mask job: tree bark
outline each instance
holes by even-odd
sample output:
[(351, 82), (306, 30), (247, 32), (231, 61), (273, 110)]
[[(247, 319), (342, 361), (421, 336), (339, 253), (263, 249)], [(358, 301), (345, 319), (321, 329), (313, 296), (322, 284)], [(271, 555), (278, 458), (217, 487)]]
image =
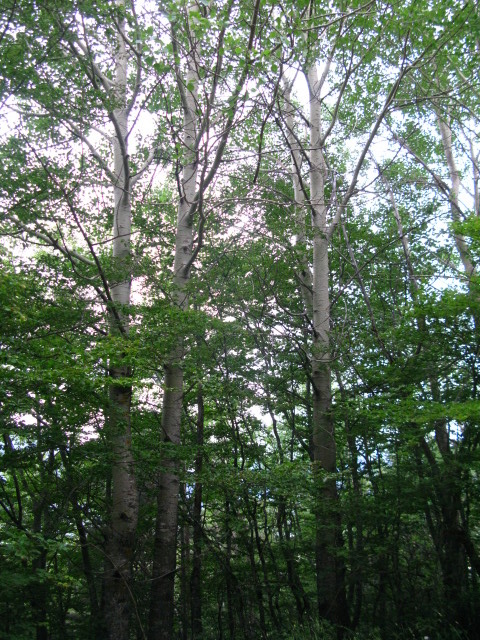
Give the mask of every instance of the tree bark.
[[(441, 135), (443, 147), (451, 181), (450, 196), (450, 203), (452, 220), (456, 222), (460, 220), (459, 194), (461, 183), (460, 173), (456, 165), (453, 152), (452, 131), (447, 121), (437, 113), (437, 121)], [(470, 258), (467, 244), (463, 235), (455, 231), (454, 237), (457, 250), (462, 262), (465, 273), (469, 280), (476, 270)]]
[[(158, 482), (157, 501), (157, 514), (155, 532), (150, 611), (149, 640), (169, 640), (173, 637), (174, 607), (174, 580), (176, 568), (176, 546), (179, 481), (176, 460), (167, 453), (169, 446), (180, 445), (183, 390), (183, 368), (184, 349), (182, 337), (178, 336), (178, 341), (166, 364), (162, 413), (162, 440), (167, 445)], [(198, 151), (195, 147), (197, 139), (197, 105), (198, 67), (196, 59), (196, 42), (191, 42), (187, 62), (187, 72), (185, 88), (179, 73), (177, 78), (182, 99), (184, 115), (183, 136), (184, 166), (180, 189), (180, 197), (177, 212), (177, 227), (174, 266), (172, 303), (181, 311), (188, 308), (188, 296), (187, 287), (190, 276), (193, 242), (191, 208), (195, 200), (198, 166)], [(172, 27), (172, 39), (177, 37)]]
[(320, 618), (325, 618), (335, 623), (343, 622), (345, 618), (344, 590), (340, 580), (340, 573), (335, 552), (339, 542), (339, 525), (338, 498), (336, 486), (336, 445), (332, 415), (331, 376), (329, 272), (329, 233), (327, 225), (327, 204), (325, 200), (325, 186), (327, 170), (322, 148), (321, 107), (320, 93), (325, 75), (319, 80), (316, 66), (314, 63), (308, 71), (308, 80), (310, 104), (310, 203), (313, 234), (312, 291), (312, 326), (313, 336), (311, 372), (313, 391), (313, 470), (316, 498), (316, 543), (315, 547), (316, 563), (318, 610)]
[[(306, 199), (306, 190), (301, 173), (302, 154), (299, 142), (294, 132), (293, 110), (288, 82), (284, 91), (286, 135), (292, 158), (292, 177), (294, 190), (299, 262), (297, 277), (307, 319), (312, 331), (310, 377), (312, 385), (312, 453), (316, 508), (316, 539), (315, 546), (318, 611), (320, 618), (325, 618), (335, 623), (346, 621), (346, 600), (339, 564), (336, 558), (336, 549), (340, 542), (338, 500), (336, 485), (336, 446), (333, 421), (331, 413), (331, 379), (329, 269), (329, 259), (330, 231), (327, 222), (327, 203), (325, 197), (327, 169), (322, 147), (324, 143), (322, 132), (321, 103), (320, 93), (329, 70), (328, 60), (323, 75), (319, 78), (315, 62), (311, 64), (306, 75), (309, 91), (310, 119), (309, 183), (310, 191), (308, 203)], [(305, 204), (310, 208), (313, 237), (313, 252), (311, 269), (306, 255)]]
[[(112, 454), (111, 498), (110, 519), (105, 548), (107, 564), (105, 579), (105, 616), (108, 635), (111, 640), (129, 640), (129, 621), (132, 602), (131, 580), (133, 555), (138, 514), (138, 497), (135, 480), (131, 436), (131, 411), (132, 389), (130, 381), (131, 371), (123, 361), (125, 356), (120, 353), (110, 361), (109, 409), (106, 422), (106, 431)], [(115, 79), (113, 93), (115, 104), (113, 119), (115, 129), (114, 146), (114, 171), (115, 175), (114, 192), (113, 258), (116, 271), (114, 284), (110, 287), (111, 301), (109, 316), (111, 333), (127, 339), (128, 333), (128, 309), (131, 287), (130, 264), (131, 207), (128, 150), (127, 76), (128, 57), (125, 38), (126, 21), (123, 17), (118, 23)], [(117, 6), (124, 11), (124, 0), (118, 0)]]
[(192, 570), (190, 582), (191, 604), (191, 618), (192, 640), (200, 640), (203, 634), (202, 613), (202, 526), (201, 522), (202, 508), (202, 486), (203, 448), (204, 426), (204, 410), (203, 393), (201, 385), (199, 385), (197, 400), (198, 415), (197, 420), (197, 451), (195, 461), (195, 479), (193, 514), (193, 555)]

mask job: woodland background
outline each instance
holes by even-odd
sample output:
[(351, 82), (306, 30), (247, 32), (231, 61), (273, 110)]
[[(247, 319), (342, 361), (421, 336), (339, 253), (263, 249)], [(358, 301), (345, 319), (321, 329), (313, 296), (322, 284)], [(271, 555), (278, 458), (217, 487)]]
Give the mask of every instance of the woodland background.
[(2, 236), (0, 286), (0, 639), (21, 640), (336, 638), (479, 638), (480, 584), (480, 469), (479, 332), (480, 304), (479, 79), (480, 25), (477, 2), (444, 0), (363, 1), (181, 0), (2, 0), (0, 11), (0, 232)]

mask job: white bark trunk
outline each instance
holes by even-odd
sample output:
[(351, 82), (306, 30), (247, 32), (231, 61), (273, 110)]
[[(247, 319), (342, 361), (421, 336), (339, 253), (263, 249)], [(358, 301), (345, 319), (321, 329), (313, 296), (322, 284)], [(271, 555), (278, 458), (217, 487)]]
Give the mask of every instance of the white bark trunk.
[(314, 388), (313, 399), (313, 460), (317, 502), (316, 560), (318, 609), (321, 616), (336, 622), (337, 577), (334, 551), (336, 544), (336, 505), (337, 497), (335, 476), (336, 468), (336, 447), (333, 422), (331, 413), (330, 327), (329, 271), (327, 209), (325, 198), (325, 186), (327, 170), (322, 148), (321, 111), (320, 93), (321, 89), (316, 66), (313, 64), (308, 71), (310, 106), (310, 200), (313, 234), (313, 319), (312, 379)]
[[(437, 113), (437, 120), (440, 131), (447, 164), (451, 181), (450, 198), (452, 219), (455, 221), (460, 221), (459, 195), (461, 184), (460, 172), (457, 169), (453, 153), (452, 132), (448, 123)], [(454, 237), (456, 246), (466, 274), (469, 280), (475, 271), (474, 266), (469, 257), (468, 246), (463, 235), (459, 233), (455, 233)]]
[[(112, 450), (112, 485), (110, 524), (106, 546), (107, 569), (105, 579), (105, 616), (108, 635), (111, 640), (127, 640), (129, 636), (129, 621), (131, 605), (131, 568), (138, 515), (138, 497), (136, 488), (132, 450), (130, 417), (132, 389), (127, 380), (130, 376), (130, 369), (122, 362), (124, 354), (120, 353), (110, 361), (110, 409), (106, 426)], [(126, 102), (128, 57), (124, 38), (125, 20), (120, 20), (116, 54), (116, 68), (113, 94), (115, 102), (113, 120), (115, 124), (114, 163), (115, 182), (113, 187), (114, 191), (113, 256), (115, 268), (115, 281), (110, 287), (112, 303), (109, 313), (111, 332), (118, 335), (128, 335), (128, 315), (123, 308), (130, 304), (130, 292), (131, 288), (130, 263), (131, 208), (127, 146), (128, 120)], [(117, 3), (123, 7), (121, 0)]]
[[(300, 169), (301, 165), (301, 152), (294, 132), (293, 115), (288, 86), (284, 95), (286, 103), (285, 118), (287, 129), (287, 139), (292, 155), (294, 192), (296, 209), (297, 241), (299, 246), (300, 266), (297, 276), (312, 330), (311, 378), (313, 385), (313, 468), (316, 496), (316, 545), (315, 549), (316, 561), (318, 610), (320, 617), (343, 623), (345, 619), (344, 592), (335, 552), (339, 540), (338, 501), (335, 476), (336, 470), (336, 447), (333, 422), (331, 412), (331, 379), (329, 271), (329, 254), (330, 234), (327, 222), (327, 204), (325, 198), (325, 185), (327, 178), (327, 167), (323, 153), (321, 106), (320, 92), (328, 74), (329, 66), (328, 60), (324, 72), (319, 80), (316, 65), (312, 64), (307, 73), (310, 102), (310, 163), (309, 178), (310, 196), (309, 201), (305, 202), (305, 188), (302, 184)], [(310, 207), (313, 236), (312, 270), (310, 269), (305, 251), (305, 204)]]
[[(287, 139), (292, 157), (292, 176), (294, 192), (297, 239), (299, 247), (300, 268), (297, 273), (306, 313), (312, 328), (311, 379), (313, 384), (313, 470), (315, 483), (316, 549), (317, 596), (319, 616), (334, 621), (338, 621), (338, 604), (340, 593), (335, 548), (337, 544), (338, 514), (335, 476), (336, 468), (336, 447), (331, 409), (330, 333), (329, 260), (328, 250), (330, 241), (327, 224), (327, 205), (325, 199), (325, 184), (327, 177), (327, 168), (322, 149), (321, 107), (320, 92), (328, 73), (328, 65), (320, 80), (315, 63), (308, 69), (307, 80), (309, 88), (310, 124), (310, 165), (309, 176), (310, 200), (305, 202), (305, 191), (300, 172), (302, 156), (298, 141), (294, 133), (293, 110), (290, 99), (290, 88), (288, 84), (284, 93), (285, 103), (285, 120), (287, 127)], [(313, 253), (311, 270), (306, 256), (305, 209), (306, 204), (310, 208), (313, 237)]]
[(291, 84), (286, 83), (284, 92), (285, 112), (285, 121), (287, 128), (287, 140), (290, 150), (292, 158), (292, 179), (295, 203), (296, 251), (297, 257), (300, 267), (297, 271), (297, 277), (299, 282), (306, 313), (311, 322), (313, 315), (312, 284), (313, 279), (306, 248), (305, 194), (301, 176), (302, 158), (302, 150), (294, 132), (294, 109), (291, 100)]
[[(184, 116), (183, 137), (184, 158), (180, 197), (178, 207), (172, 302), (183, 311), (188, 307), (188, 285), (192, 260), (196, 257), (193, 252), (193, 222), (191, 218), (197, 193), (199, 128), (197, 94), (199, 81), (198, 70), (202, 68), (198, 44), (194, 37), (195, 28), (189, 28), (189, 49), (186, 55), (187, 69), (186, 83), (182, 82), (180, 68), (176, 69), (179, 90), (182, 100)], [(155, 540), (151, 599), (149, 640), (170, 640), (173, 635), (174, 582), (176, 550), (177, 509), (179, 484), (176, 465), (173, 460), (165, 459), (162, 464), (164, 471), (159, 479), (158, 506)], [(171, 353), (165, 368), (165, 385), (162, 418), (163, 439), (173, 444), (180, 442), (183, 389), (183, 372), (182, 368), (184, 355), (183, 341), (180, 335), (176, 347)], [(240, 94), (247, 79), (251, 63), (250, 54), (253, 46), (260, 1), (255, 1), (245, 64), (229, 100), (231, 110), (209, 169), (200, 182), (203, 193), (211, 182), (219, 166), (231, 129)], [(214, 85), (209, 95), (203, 122), (203, 132), (207, 130), (216, 93), (216, 88), (222, 66), (223, 54), (219, 54)], [(188, 10), (202, 11), (196, 0), (192, 0)], [(224, 32), (218, 41), (223, 43)]]
[[(171, 459), (165, 458), (162, 463), (164, 470), (160, 475), (157, 496), (157, 512), (152, 579), (149, 634), (149, 640), (169, 640), (173, 637), (174, 580), (176, 568), (176, 542), (179, 484), (176, 462)], [(180, 198), (177, 211), (177, 225), (173, 281), (174, 286), (172, 296), (173, 302), (180, 310), (186, 310), (188, 306), (188, 294), (187, 287), (189, 279), (193, 245), (193, 228), (190, 212), (196, 193), (198, 167), (197, 150), (195, 146), (197, 135), (197, 101), (198, 77), (196, 59), (196, 43), (194, 42), (187, 60), (187, 74), (184, 92), (184, 116), (183, 137), (184, 167), (182, 177)], [(183, 339), (180, 335), (176, 346), (171, 354), (165, 367), (165, 383), (162, 413), (162, 438), (165, 442), (180, 445), (183, 390), (183, 362), (184, 354)]]

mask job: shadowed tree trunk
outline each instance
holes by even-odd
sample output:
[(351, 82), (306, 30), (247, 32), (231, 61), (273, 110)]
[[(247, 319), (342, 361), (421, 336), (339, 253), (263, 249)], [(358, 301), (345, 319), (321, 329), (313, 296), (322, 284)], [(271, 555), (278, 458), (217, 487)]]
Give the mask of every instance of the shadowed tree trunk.
[(202, 613), (202, 525), (201, 521), (202, 511), (202, 481), (201, 477), (203, 464), (204, 413), (203, 391), (200, 383), (198, 390), (197, 399), (197, 406), (198, 410), (197, 419), (197, 451), (195, 461), (195, 479), (193, 514), (193, 550), (192, 571), (190, 581), (191, 605), (191, 614), (192, 640), (200, 640), (203, 634)]

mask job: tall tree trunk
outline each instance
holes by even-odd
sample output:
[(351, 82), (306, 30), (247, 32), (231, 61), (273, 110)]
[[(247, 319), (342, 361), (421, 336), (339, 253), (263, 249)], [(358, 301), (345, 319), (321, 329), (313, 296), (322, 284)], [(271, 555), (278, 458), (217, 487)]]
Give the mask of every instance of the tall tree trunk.
[(202, 485), (203, 449), (204, 427), (204, 410), (203, 393), (201, 385), (199, 385), (197, 399), (197, 406), (198, 410), (197, 419), (197, 451), (195, 461), (195, 480), (193, 514), (193, 555), (192, 570), (190, 582), (191, 604), (191, 616), (192, 640), (200, 640), (203, 634), (202, 613), (202, 525), (201, 521), (202, 511)]
[(286, 104), (284, 113), (287, 132), (287, 141), (291, 152), (299, 265), (297, 276), (306, 314), (312, 330), (311, 368), (310, 375), (312, 386), (312, 449), (313, 469), (316, 503), (316, 541), (315, 546), (318, 612), (320, 617), (335, 622), (346, 622), (346, 597), (341, 578), (342, 574), (336, 558), (336, 549), (340, 542), (339, 531), (338, 497), (336, 487), (336, 446), (333, 421), (331, 413), (330, 325), (329, 270), (329, 249), (331, 232), (327, 223), (327, 205), (325, 197), (325, 185), (327, 177), (327, 167), (322, 149), (323, 141), (321, 122), (321, 89), (329, 71), (328, 60), (323, 73), (319, 80), (316, 64), (311, 64), (306, 75), (309, 89), (310, 122), (309, 183), (310, 191), (308, 204), (310, 209), (313, 234), (312, 268), (310, 269), (305, 248), (305, 216), (304, 209), (306, 191), (301, 172), (302, 155), (299, 141), (294, 132), (293, 108), (290, 96), (290, 87), (287, 82), (283, 96)]
[(313, 469), (316, 497), (316, 543), (315, 548), (316, 562), (318, 609), (320, 617), (336, 622), (343, 622), (346, 614), (344, 590), (340, 580), (341, 574), (337, 565), (336, 551), (339, 541), (339, 523), (338, 500), (336, 485), (336, 444), (332, 414), (331, 377), (329, 271), (329, 254), (330, 235), (327, 223), (327, 204), (325, 198), (325, 186), (327, 170), (322, 148), (321, 107), (320, 93), (328, 66), (320, 80), (314, 63), (308, 71), (308, 80), (310, 104), (310, 203), (313, 233), (312, 296), (312, 324), (313, 338), (311, 372), (313, 391)]
[(265, 553), (265, 546), (270, 544), (268, 539), (267, 520), (267, 500), (266, 491), (265, 489), (263, 496), (262, 514), (265, 525), (263, 537), (259, 528), (256, 508), (252, 520), (253, 530), (255, 537), (256, 546), (258, 555), (261, 565), (264, 583), (268, 601), (268, 606), (272, 625), (277, 629), (280, 629), (280, 626), (277, 614), (274, 607), (273, 597), (271, 585), (271, 581), (269, 577)]
[[(183, 367), (184, 349), (182, 337), (179, 336), (177, 343), (166, 364), (162, 413), (162, 440), (167, 445), (161, 465), (162, 469), (158, 482), (157, 501), (157, 514), (155, 532), (150, 611), (149, 640), (169, 640), (173, 637), (174, 607), (174, 580), (176, 568), (176, 546), (179, 481), (176, 460), (167, 453), (169, 446), (176, 446), (180, 444), (183, 391)], [(195, 147), (197, 140), (197, 104), (198, 68), (196, 58), (196, 43), (191, 41), (187, 64), (187, 73), (185, 87), (178, 68), (177, 77), (184, 113), (183, 140), (184, 167), (180, 188), (180, 197), (177, 213), (177, 222), (172, 301), (179, 310), (186, 310), (188, 306), (187, 286), (190, 276), (193, 243), (192, 216), (191, 210), (195, 200), (198, 166), (198, 151)], [(176, 44), (176, 35), (172, 26), (172, 39)]]
[[(352, 431), (348, 409), (348, 397), (340, 373), (336, 372), (336, 379), (345, 408), (344, 419), (344, 426), (350, 458), (348, 463), (351, 468), (352, 487), (353, 491), (352, 500), (352, 507), (348, 529), (349, 544), (351, 556), (351, 576), (349, 582), (348, 605), (351, 612), (350, 627), (354, 630), (359, 624), (362, 611), (364, 583), (364, 530), (362, 508), (362, 498), (361, 479), (359, 471), (359, 455), (355, 435)], [(355, 526), (355, 536), (352, 530)]]
[[(38, 576), (39, 582), (33, 586), (31, 593), (30, 600), (33, 621), (35, 625), (35, 636), (36, 640), (48, 640), (49, 636), (47, 616), (47, 595), (48, 585), (42, 577), (46, 570), (47, 555), (46, 546), (41, 542), (36, 557), (33, 559), (31, 567), (33, 575)], [(42, 533), (42, 521), (45, 516), (45, 502), (43, 498), (39, 498), (33, 505), (33, 521), (32, 530), (34, 534), (38, 534), (40, 540)]]
[[(180, 546), (180, 601), (179, 614), (180, 631), (179, 636), (184, 640), (188, 640), (190, 627), (189, 620), (189, 611), (191, 607), (190, 598), (190, 588), (188, 577), (190, 562), (190, 523), (188, 517), (183, 517), (179, 524)], [(180, 486), (180, 497), (186, 511), (190, 509), (188, 504), (189, 500), (187, 496), (186, 483), (182, 482)]]
[[(198, 96), (199, 70), (203, 68), (194, 26), (197, 13), (202, 13), (206, 6), (192, 0), (187, 9), (189, 24), (187, 30), (186, 77), (184, 82), (180, 67), (176, 25), (172, 23), (172, 45), (174, 50), (177, 84), (183, 110), (183, 170), (179, 192), (173, 283), (172, 302), (180, 311), (188, 308), (188, 285), (192, 263), (201, 245), (203, 226), (199, 225), (198, 246), (193, 254), (193, 216), (205, 191), (216, 174), (230, 133), (242, 89), (247, 79), (252, 61), (250, 54), (254, 43), (260, 0), (255, 3), (244, 65), (230, 97), (225, 125), (208, 172), (206, 163), (200, 180), (201, 184), (197, 193), (199, 161), (200, 130), (204, 133), (208, 130), (223, 63), (223, 49), (226, 24), (220, 32), (218, 41), (219, 49), (212, 87), (208, 96), (203, 121), (199, 119)], [(153, 560), (149, 640), (170, 640), (173, 630), (174, 580), (176, 565), (176, 538), (179, 482), (176, 461), (166, 454), (162, 463), (162, 469), (157, 496), (157, 513)], [(162, 416), (162, 439), (166, 444), (176, 446), (180, 443), (180, 435), (183, 389), (183, 371), (184, 347), (181, 335), (165, 366), (165, 377)], [(233, 2), (228, 5), (228, 17), (233, 7)]]
[[(131, 426), (130, 422), (132, 389), (129, 379), (132, 373), (124, 361), (124, 355), (120, 353), (111, 359), (109, 370), (110, 377), (109, 398), (110, 404), (106, 424), (106, 431), (112, 454), (111, 497), (110, 524), (106, 540), (105, 615), (108, 635), (111, 640), (129, 640), (129, 621), (132, 602), (131, 579), (133, 555), (138, 514), (138, 497), (135, 480), (131, 438)], [(111, 304), (109, 312), (111, 334), (128, 338), (128, 314), (125, 310), (130, 303), (131, 280), (130, 275), (130, 263), (131, 207), (128, 152), (127, 143), (128, 134), (127, 87), (127, 69), (128, 57), (125, 38), (126, 19), (120, 18), (118, 24), (115, 79), (113, 93), (115, 104), (113, 119), (115, 126), (114, 151), (114, 170), (115, 174), (114, 195), (113, 256), (115, 268), (115, 282), (111, 287)], [(125, 6), (123, 0), (118, 0), (117, 5), (123, 12)]]
[[(468, 568), (467, 555), (472, 566), (475, 567), (476, 550), (471, 540), (466, 523), (462, 521), (461, 513), (462, 501), (462, 491), (461, 464), (458, 459), (458, 453), (454, 453), (450, 446), (447, 420), (436, 420), (434, 425), (435, 431), (435, 439), (443, 464), (439, 465), (433, 456), (427, 456), (435, 482), (435, 488), (442, 518), (438, 535), (440, 557), (447, 609), (447, 617), (452, 625), (459, 624), (465, 629), (469, 628), (467, 597)], [(459, 196), (461, 185), (461, 175), (456, 165), (453, 149), (453, 137), (449, 121), (436, 112), (437, 120), (451, 183), (450, 194), (450, 207), (452, 220), (456, 222), (461, 220), (459, 201)], [(470, 290), (476, 296), (475, 292), (471, 290), (471, 278), (478, 272), (471, 259), (467, 243), (463, 235), (456, 230), (454, 237), (455, 245), (463, 266)], [(432, 377), (430, 381), (432, 397), (435, 402), (441, 402), (441, 395), (438, 380)], [(473, 208), (476, 213), (478, 203), (477, 180), (478, 174), (474, 157), (474, 183)], [(473, 319), (477, 331), (479, 324), (478, 315), (474, 313)], [(428, 444), (424, 442), (423, 447), (425, 453)]]

